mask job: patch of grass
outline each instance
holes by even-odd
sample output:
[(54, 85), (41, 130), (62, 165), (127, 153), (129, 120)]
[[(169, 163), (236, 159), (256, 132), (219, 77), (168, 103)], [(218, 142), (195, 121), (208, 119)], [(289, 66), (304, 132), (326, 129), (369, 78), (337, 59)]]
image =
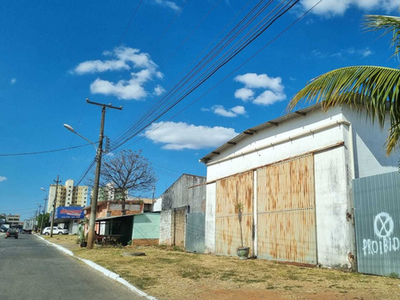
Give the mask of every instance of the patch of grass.
[(142, 290), (148, 289), (150, 287), (156, 284), (157, 282), (158, 281), (154, 278), (150, 277), (135, 277), (129, 276), (129, 281), (136, 287)]
[(388, 277), (394, 279), (399, 279), (399, 274), (395, 272), (391, 272), (393, 273), (390, 273)]
[(247, 284), (256, 283), (261, 283), (267, 281), (264, 279), (257, 279), (251, 278), (253, 279), (244, 279), (243, 282)]
[(266, 287), (267, 290), (271, 290), (276, 289), (276, 287), (272, 285), (270, 285)]
[(159, 257), (155, 259), (158, 262), (168, 264), (176, 264), (181, 263), (183, 259), (181, 258), (174, 258), (170, 257), (172, 258), (166, 257)]
[(237, 276), (236, 272), (232, 271), (227, 271), (220, 274), (219, 279), (223, 281), (229, 281), (235, 279)]
[(182, 276), (182, 278), (189, 278), (194, 280), (202, 278), (207, 277), (213, 273), (209, 270), (205, 268), (197, 266), (193, 266), (193, 265), (188, 267), (180, 270), (180, 276)]
[(287, 273), (286, 274), (286, 279), (293, 280), (302, 280), (300, 279), (301, 275), (300, 274), (293, 272), (289, 272)]

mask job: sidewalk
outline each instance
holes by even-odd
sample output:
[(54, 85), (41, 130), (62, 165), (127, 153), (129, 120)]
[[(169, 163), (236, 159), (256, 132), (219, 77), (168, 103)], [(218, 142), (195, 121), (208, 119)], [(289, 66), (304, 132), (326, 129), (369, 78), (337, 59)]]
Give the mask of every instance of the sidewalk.
[(115, 273), (110, 271), (103, 267), (89, 260), (80, 258), (80, 257), (75, 256), (73, 252), (70, 250), (62, 246), (55, 243), (53, 243), (44, 238), (40, 235), (38, 234), (34, 234), (36, 237), (51, 245), (61, 251), (68, 255), (73, 257), (83, 262), (92, 268), (110, 278), (113, 280), (118, 282), (125, 286), (133, 292), (141, 296), (145, 299), (153, 300), (157, 300), (156, 298), (148, 295), (134, 286), (132, 285), (124, 279), (119, 275)]

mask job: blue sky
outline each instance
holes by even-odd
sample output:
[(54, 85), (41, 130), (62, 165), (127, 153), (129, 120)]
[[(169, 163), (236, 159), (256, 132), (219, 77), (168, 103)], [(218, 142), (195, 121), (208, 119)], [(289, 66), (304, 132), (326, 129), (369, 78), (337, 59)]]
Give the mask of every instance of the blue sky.
[[(80, 180), (96, 153), (90, 144), (83, 147), (41, 154), (35, 153), (86, 145), (85, 141), (63, 128), (64, 123), (71, 125), (78, 132), (94, 142), (98, 139), (101, 112), (99, 107), (87, 104), (84, 99), (123, 107), (123, 111), (107, 110), (105, 132), (114, 146), (129, 138), (118, 149), (142, 150), (142, 154), (149, 159), (158, 178), (155, 195), (159, 196), (184, 173), (206, 176), (206, 167), (198, 160), (243, 130), (283, 115), (290, 98), (311, 79), (330, 70), (351, 65), (377, 65), (397, 68), (398, 62), (390, 58), (392, 51), (388, 37), (381, 38), (378, 32), (365, 32), (362, 28), (363, 14), (398, 14), (398, 0), (323, 0), (301, 20), (288, 27), (318, 1), (314, 0), (302, 0), (275, 22), (247, 47), (221, 68), (189, 95), (183, 98), (168, 97), (177, 83), (256, 5), (256, 1), (221, 0), (185, 1), (181, 0), (89, 1), (0, 1), (0, 212), (20, 214), (22, 219), (33, 216), (38, 203), (42, 205), (46, 193), (39, 188), (48, 188), (58, 174), (63, 184), (68, 179)], [(176, 106), (160, 106), (163, 100), (180, 100)], [(257, 21), (268, 14), (279, 2), (274, 0)], [(165, 114), (155, 119), (157, 112)], [(139, 196), (152, 196), (150, 192)]]

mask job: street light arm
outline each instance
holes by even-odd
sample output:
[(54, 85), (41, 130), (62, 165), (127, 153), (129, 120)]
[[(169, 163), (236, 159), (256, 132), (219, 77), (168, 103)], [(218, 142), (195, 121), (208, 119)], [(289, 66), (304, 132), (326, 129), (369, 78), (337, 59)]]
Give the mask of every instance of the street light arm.
[(64, 127), (73, 133), (77, 135), (88, 142), (93, 145), (97, 153), (97, 149), (96, 144), (91, 141), (85, 137), (75, 131), (72, 126), (71, 126), (67, 124), (63, 124)]

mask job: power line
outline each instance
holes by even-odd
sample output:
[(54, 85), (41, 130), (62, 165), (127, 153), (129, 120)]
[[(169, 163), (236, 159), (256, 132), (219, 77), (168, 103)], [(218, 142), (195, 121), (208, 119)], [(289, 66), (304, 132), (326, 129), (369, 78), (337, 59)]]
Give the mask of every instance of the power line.
[[(228, 46), (233, 40), (271, 4), (271, 1), (265, 4), (261, 5), (261, 1), (241, 20), (239, 24), (244, 24), (242, 27), (233, 29), (226, 35), (222, 41), (227, 41), (222, 44), (220, 43), (209, 53), (183, 78), (145, 114), (130, 128), (118, 139), (115, 149), (119, 147), (135, 136), (165, 114), (210, 78), (221, 68), (247, 47), (252, 42), (295, 5), (300, 1), (295, 1), (281, 2), (249, 31), (242, 36), (233, 46), (222, 55), (218, 56), (222, 50)], [(214, 63), (205, 70), (204, 70), (213, 59), (217, 59)]]
[(21, 156), (34, 155), (45, 154), (50, 153), (63, 151), (75, 149), (85, 147), (91, 144), (83, 144), (85, 145), (72, 146), (72, 147), (57, 149), (40, 151), (36, 152), (31, 152), (13, 153), (6, 153), (0, 154), (1, 157), (10, 156)]
[(125, 29), (118, 42), (117, 45), (120, 45), (128, 30), (136, 14), (139, 9), (139, 8), (141, 5), (143, 0), (140, 0), (133, 13), (128, 24)]

